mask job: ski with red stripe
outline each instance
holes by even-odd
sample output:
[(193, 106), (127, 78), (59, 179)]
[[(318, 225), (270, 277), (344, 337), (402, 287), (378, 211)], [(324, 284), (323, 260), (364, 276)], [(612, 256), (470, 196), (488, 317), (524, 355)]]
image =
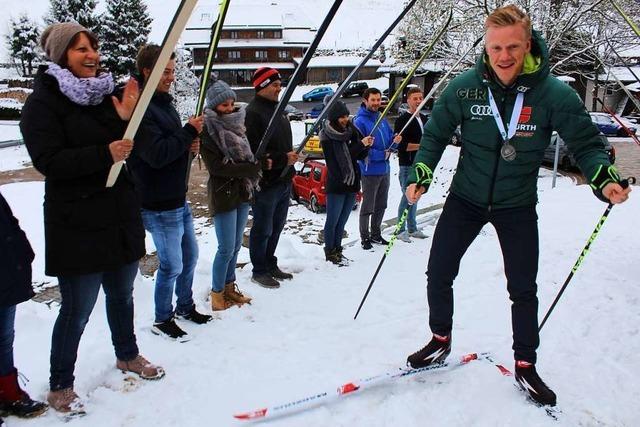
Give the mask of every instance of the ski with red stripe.
[(471, 361), (490, 357), (489, 354), (485, 354), (469, 353), (461, 357), (458, 361), (451, 363), (444, 363), (415, 369), (409, 368), (401, 368), (370, 377), (347, 383), (341, 385), (335, 389), (319, 393), (278, 405), (247, 412), (236, 414), (234, 416), (237, 420), (254, 421), (283, 416), (317, 406), (330, 400), (354, 394), (364, 389), (371, 388), (378, 385), (405, 377), (414, 375), (429, 371), (444, 371), (451, 370), (466, 365)]

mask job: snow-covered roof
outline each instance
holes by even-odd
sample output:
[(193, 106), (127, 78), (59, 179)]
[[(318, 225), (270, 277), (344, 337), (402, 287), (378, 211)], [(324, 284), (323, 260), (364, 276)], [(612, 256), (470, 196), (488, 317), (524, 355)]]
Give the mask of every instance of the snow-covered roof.
[[(253, 70), (257, 69), (261, 67), (269, 67), (274, 68), (279, 70), (283, 70), (294, 69), (295, 67), (292, 63), (282, 62), (281, 63), (275, 62), (271, 63), (265, 62), (258, 62), (256, 63), (214, 63), (211, 68), (213, 70)], [(194, 70), (199, 70), (203, 69), (203, 65), (197, 65), (191, 68)]]
[[(627, 67), (620, 66), (618, 67), (611, 67), (604, 73), (598, 74), (598, 80), (607, 81), (615, 81), (614, 75), (619, 80), (623, 82), (636, 82), (637, 80)], [(632, 66), (631, 69), (635, 75), (640, 77), (640, 66)]]
[[(398, 64), (392, 60), (387, 60), (384, 64), (380, 66), (377, 70), (378, 73), (387, 73), (391, 72), (400, 74), (402, 73), (406, 73), (410, 67), (405, 64)], [(446, 63), (441, 60), (425, 60), (421, 65), (418, 70), (419, 73), (428, 72), (441, 72), (446, 70)]]
[(617, 53), (623, 58), (629, 58), (640, 57), (640, 45), (630, 45), (622, 48), (617, 49)]
[[(362, 61), (362, 57), (354, 56), (316, 56), (311, 59), (307, 68), (319, 68), (342, 67), (355, 67)], [(365, 65), (367, 67), (378, 67), (383, 64), (377, 59), (369, 59)], [(292, 58), (296, 63), (300, 63), (303, 58)]]

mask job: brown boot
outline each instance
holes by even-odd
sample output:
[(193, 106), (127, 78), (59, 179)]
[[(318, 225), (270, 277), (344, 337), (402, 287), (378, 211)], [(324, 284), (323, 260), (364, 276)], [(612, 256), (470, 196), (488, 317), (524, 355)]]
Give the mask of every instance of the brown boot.
[(240, 305), (245, 304), (251, 304), (252, 298), (246, 296), (242, 294), (238, 287), (236, 283), (231, 282), (226, 284), (225, 283), (224, 292), (224, 296), (229, 300)]
[(127, 361), (117, 360), (116, 367), (124, 372), (132, 372), (138, 374), (142, 379), (149, 380), (156, 380), (164, 377), (165, 373), (163, 368), (152, 364), (145, 358), (139, 354), (133, 360)]
[(71, 387), (55, 391), (49, 391), (47, 398), (47, 402), (49, 403), (50, 407), (61, 413), (66, 413), (76, 415), (81, 415), (85, 414), (83, 402)]
[(223, 291), (217, 292), (211, 291), (210, 296), (211, 294), (211, 307), (213, 311), (220, 311), (225, 310), (233, 306), (235, 304), (231, 300), (227, 299), (224, 289)]

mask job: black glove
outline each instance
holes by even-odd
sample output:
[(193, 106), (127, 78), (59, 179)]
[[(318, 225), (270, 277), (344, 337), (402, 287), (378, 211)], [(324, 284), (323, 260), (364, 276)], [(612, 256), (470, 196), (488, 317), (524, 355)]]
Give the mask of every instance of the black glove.
[(614, 165), (608, 166), (600, 165), (591, 180), (590, 185), (593, 191), (595, 196), (600, 200), (606, 203), (610, 203), (610, 200), (603, 195), (602, 191), (605, 186), (610, 183), (616, 183), (621, 184), (620, 176), (617, 170)]

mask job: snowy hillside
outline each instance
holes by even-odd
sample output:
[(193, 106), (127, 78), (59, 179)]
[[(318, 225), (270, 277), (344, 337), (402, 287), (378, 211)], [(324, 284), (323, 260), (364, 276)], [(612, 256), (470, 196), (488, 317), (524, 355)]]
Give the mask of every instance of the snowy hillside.
[[(136, 280), (136, 330), (142, 354), (165, 367), (167, 378), (157, 382), (125, 386), (116, 369), (101, 295), (82, 340), (76, 372), (76, 390), (88, 400), (88, 415), (69, 426), (239, 426), (232, 414), (281, 403), (336, 387), (340, 384), (402, 366), (408, 354), (423, 346), (428, 336), (424, 271), (431, 241), (396, 242), (357, 321), (352, 320), (355, 310), (384, 250), (381, 246), (370, 252), (361, 251), (357, 237), (357, 211), (349, 217), (346, 256), (354, 260), (349, 267), (339, 268), (325, 262), (320, 245), (311, 243), (324, 224), (324, 214), (313, 214), (303, 206), (291, 206), (287, 227), (277, 251), (283, 269), (295, 272), (295, 278), (277, 290), (266, 290), (250, 282), (250, 266), (238, 271), (238, 285), (254, 298), (252, 305), (224, 311), (206, 326), (180, 323), (194, 339), (184, 344), (163, 340), (149, 332), (153, 317), (153, 279), (141, 277)], [(640, 230), (633, 225), (640, 212), (640, 193), (636, 190), (627, 204), (615, 207), (541, 336), (538, 371), (557, 393), (561, 413), (558, 423), (526, 401), (509, 380), (488, 363), (479, 361), (451, 372), (429, 373), (401, 380), (285, 418), (265, 423), (274, 426), (559, 426), (635, 426), (640, 415), (637, 363), (640, 352), (640, 264), (637, 259)], [(496, 231), (487, 226), (465, 256), (455, 289), (456, 308), (452, 359), (462, 353), (489, 351), (508, 367), (512, 368), (510, 313)], [(541, 169), (539, 216), (541, 243), (539, 289), (541, 315), (546, 311), (605, 207), (587, 189), (563, 177), (555, 190), (550, 190), (550, 172)], [(29, 302), (17, 307), (16, 364), (31, 380), (26, 388), (35, 398), (44, 399), (48, 386), (50, 336), (58, 307)], [(36, 249), (35, 280), (43, 280), (42, 183), (23, 183), (0, 186)], [(200, 253), (194, 288), (197, 304), (203, 310), (210, 283), (211, 262), (217, 245), (213, 227), (198, 224)], [(445, 154), (432, 189), (420, 203), (419, 209), (442, 202), (459, 151), (451, 147)], [(64, 426), (53, 412), (28, 422), (9, 418), (9, 426)], [(393, 162), (392, 183), (386, 218), (395, 217), (398, 199), (397, 162)], [(431, 237), (440, 210), (418, 216), (419, 222)], [(239, 261), (248, 261), (248, 251), (243, 247)]]

